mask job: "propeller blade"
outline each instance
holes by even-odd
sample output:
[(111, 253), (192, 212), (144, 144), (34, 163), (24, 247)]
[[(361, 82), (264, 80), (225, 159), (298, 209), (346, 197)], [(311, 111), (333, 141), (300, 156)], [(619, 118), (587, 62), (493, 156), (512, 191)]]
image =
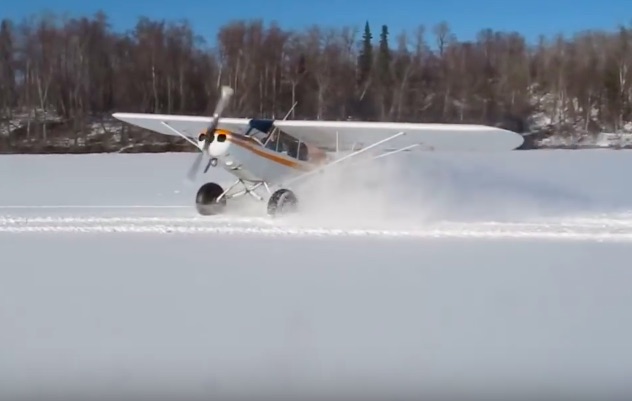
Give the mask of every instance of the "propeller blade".
[(208, 150), (212, 141), (214, 132), (219, 124), (220, 117), (233, 94), (234, 94), (234, 90), (228, 86), (222, 86), (220, 98), (216, 106), (210, 123), (206, 130), (204, 141), (201, 151), (189, 170), (187, 176), (190, 181), (194, 180), (200, 167), (200, 165)]
[(220, 100), (216, 106), (213, 116), (216, 122), (222, 113), (228, 102), (234, 93), (233, 89), (227, 86), (223, 86), (222, 88)]
[(206, 131), (205, 141), (203, 146), (203, 150), (207, 151), (211, 141), (212, 135), (217, 127), (219, 123), (219, 119), (223, 111), (234, 93), (233, 89), (227, 86), (222, 86), (220, 98), (216, 106), (213, 114), (212, 119)]
[(199, 168), (204, 156), (204, 152), (200, 152), (194, 161), (189, 170), (187, 174), (187, 177), (190, 182), (194, 181), (196, 177), (199, 170)]

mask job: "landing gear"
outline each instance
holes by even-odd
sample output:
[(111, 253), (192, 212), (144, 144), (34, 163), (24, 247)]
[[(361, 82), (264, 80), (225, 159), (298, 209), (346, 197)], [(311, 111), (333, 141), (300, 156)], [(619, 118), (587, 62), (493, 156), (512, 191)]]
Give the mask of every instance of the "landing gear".
[[(212, 182), (206, 183), (199, 188), (196, 197), (196, 209), (199, 214), (206, 216), (221, 214), (224, 210), (228, 200), (248, 194), (260, 201), (265, 200), (262, 196), (256, 193), (258, 187), (263, 185), (270, 194), (270, 189), (265, 182), (258, 182), (253, 185), (248, 185), (240, 179), (225, 190), (219, 184)], [(296, 212), (298, 203), (296, 195), (289, 189), (281, 188), (272, 193), (267, 203), (267, 212), (269, 216), (274, 217), (288, 214)], [(229, 193), (234, 187), (240, 184), (245, 188), (241, 191), (230, 194)]]
[(268, 202), (267, 211), (268, 215), (273, 217), (287, 214), (296, 212), (298, 203), (297, 199), (294, 193), (287, 189), (279, 189), (272, 194)]
[(220, 197), (224, 192), (221, 186), (215, 183), (211, 182), (201, 186), (196, 195), (196, 210), (202, 215), (212, 215), (221, 213), (226, 205), (226, 197)]

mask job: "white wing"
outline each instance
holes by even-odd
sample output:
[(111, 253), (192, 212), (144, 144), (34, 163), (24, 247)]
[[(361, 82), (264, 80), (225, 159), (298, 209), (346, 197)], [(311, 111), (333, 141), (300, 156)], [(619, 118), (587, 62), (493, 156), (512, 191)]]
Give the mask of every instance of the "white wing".
[[(164, 135), (179, 136), (170, 127), (181, 133), (187, 138), (196, 140), (199, 134), (205, 130), (211, 121), (211, 117), (177, 115), (151, 114), (135, 113), (114, 113), (113, 117), (130, 124), (156, 132)], [(228, 130), (232, 132), (241, 132), (248, 129), (249, 119), (233, 118), (221, 118), (219, 123), (218, 128)]]
[(433, 124), (377, 122), (339, 121), (313, 121), (283, 120), (273, 124), (288, 134), (309, 144), (326, 149), (336, 149), (336, 143), (339, 150), (348, 150), (366, 146), (403, 131), (407, 134), (388, 142), (388, 148), (401, 148), (415, 144), (420, 144), (419, 148), (444, 152), (461, 151), (506, 151), (518, 148), (524, 141), (523, 136), (517, 133), (499, 128), (481, 125), (449, 124)]
[[(388, 142), (388, 148), (395, 149), (418, 144), (421, 149), (444, 152), (461, 151), (506, 151), (515, 149), (522, 145), (524, 138), (520, 134), (499, 128), (481, 125), (451, 124), (435, 124), (376, 122), (299, 120), (276, 120), (274, 125), (286, 133), (306, 143), (323, 149), (344, 151), (361, 148), (403, 131), (407, 134)], [(129, 113), (114, 113), (113, 117), (126, 122), (162, 134), (175, 136), (179, 135), (174, 130), (193, 140), (206, 128), (211, 121), (210, 117), (197, 116)], [(243, 133), (248, 129), (251, 119), (241, 118), (221, 118), (218, 127), (232, 132)]]

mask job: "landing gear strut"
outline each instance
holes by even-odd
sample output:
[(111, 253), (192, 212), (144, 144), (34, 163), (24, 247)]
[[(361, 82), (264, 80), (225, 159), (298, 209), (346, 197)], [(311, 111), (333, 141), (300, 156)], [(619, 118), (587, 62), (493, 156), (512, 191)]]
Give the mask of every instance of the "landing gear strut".
[(215, 183), (211, 182), (201, 186), (196, 195), (196, 210), (202, 215), (212, 215), (221, 213), (226, 205), (226, 197), (220, 197), (224, 192), (221, 186)]
[(291, 190), (285, 189), (279, 189), (272, 194), (268, 202), (267, 211), (268, 215), (273, 217), (287, 214), (296, 212), (297, 210), (298, 203), (297, 199), (295, 195)]

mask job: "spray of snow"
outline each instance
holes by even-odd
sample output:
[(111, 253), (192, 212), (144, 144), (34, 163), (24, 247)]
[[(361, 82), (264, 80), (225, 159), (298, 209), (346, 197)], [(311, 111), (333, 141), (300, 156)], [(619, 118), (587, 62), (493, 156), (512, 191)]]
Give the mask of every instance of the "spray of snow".
[(580, 214), (591, 209), (590, 198), (579, 192), (565, 189), (561, 186), (551, 185), (540, 179), (504, 172), (495, 165), (460, 162), (466, 155), (454, 155), (450, 158), (435, 158), (426, 154), (421, 156), (412, 154), (348, 166), (326, 172), (308, 181), (297, 190), (301, 205), (301, 216), (290, 220), (295, 223), (327, 225), (347, 227), (363, 227), (399, 229), (422, 227), (432, 223), (487, 220), (502, 221), (530, 220), (554, 216)]
[(414, 217), (417, 221), (424, 218), (422, 205), (414, 204), (420, 197), (412, 195), (421, 190), (398, 178), (401, 165), (379, 160), (368, 163), (364, 162), (330, 170), (310, 179), (296, 189), (300, 200), (301, 215), (293, 222), (312, 223), (350, 227), (370, 227), (400, 224)]

